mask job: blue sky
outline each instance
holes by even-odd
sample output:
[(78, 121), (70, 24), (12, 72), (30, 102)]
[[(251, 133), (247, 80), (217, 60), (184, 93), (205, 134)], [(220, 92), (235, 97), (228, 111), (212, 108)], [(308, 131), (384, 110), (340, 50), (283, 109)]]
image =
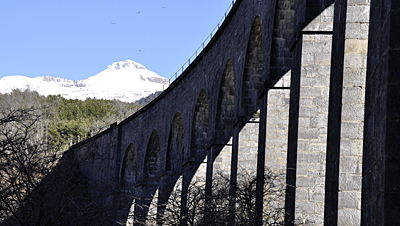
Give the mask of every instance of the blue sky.
[(105, 69), (111, 63), (128, 59), (138, 62), (162, 76), (169, 78), (179, 69), (203, 42), (221, 19), (231, 3), (231, 0), (64, 0), (0, 0), (0, 78), (12, 75), (23, 75), (28, 77), (49, 76), (80, 80), (94, 75)]

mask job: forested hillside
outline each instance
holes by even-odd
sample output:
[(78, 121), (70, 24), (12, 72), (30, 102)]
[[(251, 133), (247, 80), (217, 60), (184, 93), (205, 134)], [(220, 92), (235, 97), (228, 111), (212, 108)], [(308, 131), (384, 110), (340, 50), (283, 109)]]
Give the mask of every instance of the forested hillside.
[(146, 97), (142, 98), (135, 102), (139, 105), (142, 106), (143, 106), (149, 103), (153, 100), (157, 98), (162, 92), (163, 91), (158, 91), (156, 92), (151, 94)]
[(15, 90), (9, 94), (0, 94), (0, 103), (2, 112), (19, 109), (34, 109), (38, 114), (43, 115), (36, 126), (38, 129), (37, 139), (43, 139), (51, 141), (54, 148), (59, 148), (65, 151), (70, 146), (97, 134), (102, 131), (108, 128), (110, 124), (124, 119), (138, 110), (141, 107), (135, 103), (127, 103), (117, 100), (93, 99), (89, 98), (84, 101), (73, 99), (66, 99), (60, 96), (51, 95), (47, 97), (39, 95), (36, 91), (25, 91)]

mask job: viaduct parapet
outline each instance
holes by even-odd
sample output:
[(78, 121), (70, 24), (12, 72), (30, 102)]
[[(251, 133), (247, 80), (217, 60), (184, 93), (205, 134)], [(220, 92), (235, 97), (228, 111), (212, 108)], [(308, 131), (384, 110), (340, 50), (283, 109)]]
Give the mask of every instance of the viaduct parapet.
[[(243, 171), (263, 177), (265, 167), (285, 174), (285, 226), (300, 223), (308, 225), (400, 225), (400, 140), (397, 136), (400, 129), (400, 65), (397, 61), (400, 57), (400, 4), (395, 0), (237, 0), (213, 39), (183, 73), (156, 99), (135, 114), (98, 135), (72, 147), (68, 152), (79, 160), (80, 169), (94, 187), (120, 191), (119, 196), (104, 201), (104, 208), (115, 209), (122, 219), (128, 218), (129, 206), (134, 202), (149, 206), (153, 203), (164, 204), (176, 185), (182, 188), (182, 225), (184, 221), (188, 185), (195, 180), (204, 180), (206, 193), (212, 191), (212, 179), (216, 171), (227, 172), (234, 184), (238, 174)], [(257, 219), (263, 219), (262, 184), (257, 185)], [(142, 218), (151, 210), (144, 208), (133, 213)]]

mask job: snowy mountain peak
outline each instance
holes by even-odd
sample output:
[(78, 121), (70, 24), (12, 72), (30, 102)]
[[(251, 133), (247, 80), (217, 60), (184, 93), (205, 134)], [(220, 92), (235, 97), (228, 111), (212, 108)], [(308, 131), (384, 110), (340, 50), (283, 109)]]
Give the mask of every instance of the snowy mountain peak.
[(82, 80), (71, 80), (63, 78), (46, 76), (31, 78), (23, 76), (7, 76), (0, 79), (0, 93), (10, 93), (14, 89), (19, 89), (23, 90), (28, 89), (37, 91), (41, 95), (60, 95), (68, 99), (76, 99), (85, 100), (86, 98), (111, 99), (116, 99), (127, 102), (132, 102), (137, 100), (150, 94), (168, 87), (170, 81), (147, 69), (142, 65), (130, 60), (112, 63), (108, 68), (95, 75)]
[(131, 60), (127, 60), (123, 61), (115, 62), (107, 67), (107, 70), (118, 70), (124, 68), (129, 68), (142, 69), (146, 69), (146, 67), (138, 63)]

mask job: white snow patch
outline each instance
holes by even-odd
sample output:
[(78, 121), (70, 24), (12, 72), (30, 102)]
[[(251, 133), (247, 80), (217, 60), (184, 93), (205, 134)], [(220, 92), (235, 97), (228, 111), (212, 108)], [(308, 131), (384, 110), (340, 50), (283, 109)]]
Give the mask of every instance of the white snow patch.
[(0, 93), (10, 93), (14, 89), (19, 89), (23, 90), (28, 89), (37, 91), (41, 95), (60, 95), (68, 99), (76, 99), (85, 100), (86, 98), (109, 99), (109, 100), (116, 99), (127, 102), (133, 102), (139, 99), (157, 91), (161, 91), (163, 87), (167, 88), (169, 84), (169, 80), (160, 76), (152, 71), (148, 70), (142, 65), (136, 62), (129, 60), (112, 63), (107, 68), (96, 75), (83, 80), (75, 81), (62, 78), (45, 76), (32, 78), (17, 75), (15, 76), (8, 76), (0, 79)]

